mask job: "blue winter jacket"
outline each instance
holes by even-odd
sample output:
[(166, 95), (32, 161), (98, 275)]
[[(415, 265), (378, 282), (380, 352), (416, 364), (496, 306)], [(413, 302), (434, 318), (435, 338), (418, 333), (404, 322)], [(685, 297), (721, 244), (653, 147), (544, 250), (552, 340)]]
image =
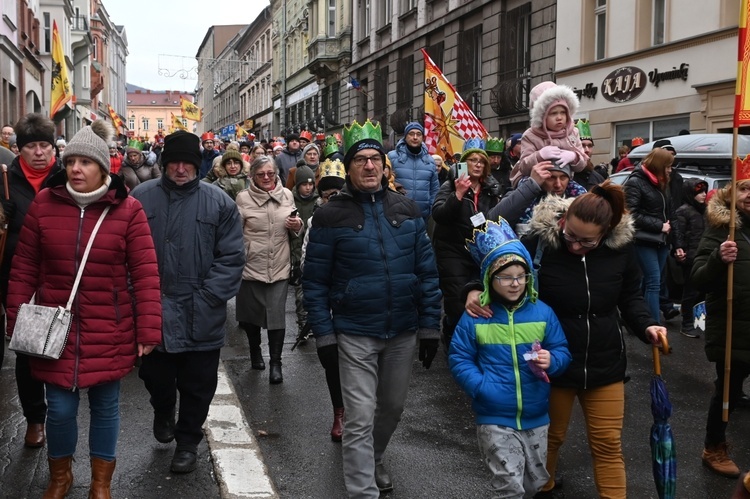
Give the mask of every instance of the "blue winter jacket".
[(149, 223), (156, 251), (161, 285), (163, 317), (162, 321), (163, 343), (159, 349), (172, 353), (188, 351), (207, 351), (219, 349), (224, 345), (227, 301), (235, 296), (239, 290), (245, 261), (241, 218), (233, 200), (218, 187), (196, 179), (178, 187), (165, 176), (141, 184), (130, 193), (142, 203)]
[(397, 144), (395, 150), (387, 153), (392, 165), (392, 170), (396, 177), (396, 182), (400, 183), (406, 191), (407, 196), (418, 204), (423, 218), (429, 217), (440, 186), (436, 166), (433, 159), (428, 152), (426, 145), (422, 144), (420, 153), (416, 155), (409, 150), (405, 140), (401, 139)]
[(405, 196), (385, 188), (375, 193), (356, 192), (348, 181), (341, 193), (316, 210), (309, 233), (302, 284), (305, 308), (308, 312), (308, 320), (319, 346), (336, 343), (335, 333), (390, 338), (402, 333), (417, 331), (420, 338), (438, 338), (441, 309), (441, 295), (433, 250), (417, 206)]
[(217, 150), (213, 149), (210, 151), (203, 149), (201, 153), (202, 160), (198, 174), (199, 179), (203, 179), (213, 167), (213, 162), (216, 157), (221, 155)]
[(550, 351), (551, 365), (547, 372), (550, 377), (564, 373), (572, 359), (564, 333), (556, 316), (550, 307), (538, 300), (534, 304), (527, 296), (519, 307), (509, 310), (501, 304), (491, 303), (493, 318), (473, 318), (464, 313), (454, 332), (449, 352), (449, 365), (452, 374), (464, 391), (473, 399), (472, 406), (476, 414), (476, 423), (501, 425), (519, 430), (531, 429), (550, 423), (548, 416), (550, 384), (536, 377), (522, 355), (531, 350), (534, 342), (537, 338), (544, 349)]

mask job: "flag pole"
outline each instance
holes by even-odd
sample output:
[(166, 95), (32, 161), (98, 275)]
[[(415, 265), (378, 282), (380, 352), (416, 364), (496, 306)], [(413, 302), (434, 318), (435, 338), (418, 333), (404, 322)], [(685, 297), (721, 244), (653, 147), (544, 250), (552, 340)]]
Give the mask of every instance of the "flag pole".
[[(731, 369), (733, 324), (733, 291), (734, 269), (734, 262), (730, 262), (727, 267), (726, 318), (726, 336), (724, 366), (724, 375), (722, 409), (722, 421), (726, 423), (729, 418), (729, 401), (730, 379)], [(738, 134), (738, 129), (735, 125), (733, 128), (732, 151), (732, 172), (730, 194), (730, 210), (729, 233), (728, 240), (734, 241), (735, 235), (736, 211), (737, 152)]]

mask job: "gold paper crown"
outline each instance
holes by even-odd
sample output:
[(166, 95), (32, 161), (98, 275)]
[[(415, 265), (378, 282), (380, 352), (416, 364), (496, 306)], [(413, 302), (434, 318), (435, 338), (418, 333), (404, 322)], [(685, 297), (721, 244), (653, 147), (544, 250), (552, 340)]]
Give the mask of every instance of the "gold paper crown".
[(382, 131), (380, 123), (374, 125), (368, 118), (363, 126), (355, 121), (353, 121), (350, 127), (344, 126), (344, 143), (345, 153), (354, 144), (365, 139), (371, 139), (376, 141), (382, 145)]
[(337, 159), (332, 161), (331, 159), (328, 159), (319, 165), (318, 171), (320, 175), (320, 178), (329, 177), (338, 177), (345, 180), (346, 175), (345, 168), (342, 162)]

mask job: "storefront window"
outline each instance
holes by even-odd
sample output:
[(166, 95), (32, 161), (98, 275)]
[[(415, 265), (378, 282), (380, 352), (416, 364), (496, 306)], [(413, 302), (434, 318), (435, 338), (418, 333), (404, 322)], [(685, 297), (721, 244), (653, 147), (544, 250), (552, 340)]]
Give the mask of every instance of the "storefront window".
[(645, 143), (655, 140), (678, 135), (681, 130), (689, 129), (689, 116), (680, 117), (657, 120), (625, 123), (616, 125), (615, 136), (615, 142), (612, 153), (616, 152), (619, 147), (623, 145), (631, 146), (631, 142), (634, 137), (639, 137), (643, 139)]

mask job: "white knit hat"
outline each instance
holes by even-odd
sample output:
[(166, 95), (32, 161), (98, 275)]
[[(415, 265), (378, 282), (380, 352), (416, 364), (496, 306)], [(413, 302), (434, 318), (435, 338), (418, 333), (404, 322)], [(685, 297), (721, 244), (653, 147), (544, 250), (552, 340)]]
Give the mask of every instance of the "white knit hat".
[(110, 124), (104, 120), (96, 120), (89, 126), (84, 127), (75, 134), (66, 147), (62, 155), (62, 163), (65, 164), (67, 158), (73, 156), (81, 156), (89, 158), (97, 162), (104, 171), (108, 174), (110, 173), (110, 163), (109, 144), (112, 140), (114, 135), (114, 130)]

